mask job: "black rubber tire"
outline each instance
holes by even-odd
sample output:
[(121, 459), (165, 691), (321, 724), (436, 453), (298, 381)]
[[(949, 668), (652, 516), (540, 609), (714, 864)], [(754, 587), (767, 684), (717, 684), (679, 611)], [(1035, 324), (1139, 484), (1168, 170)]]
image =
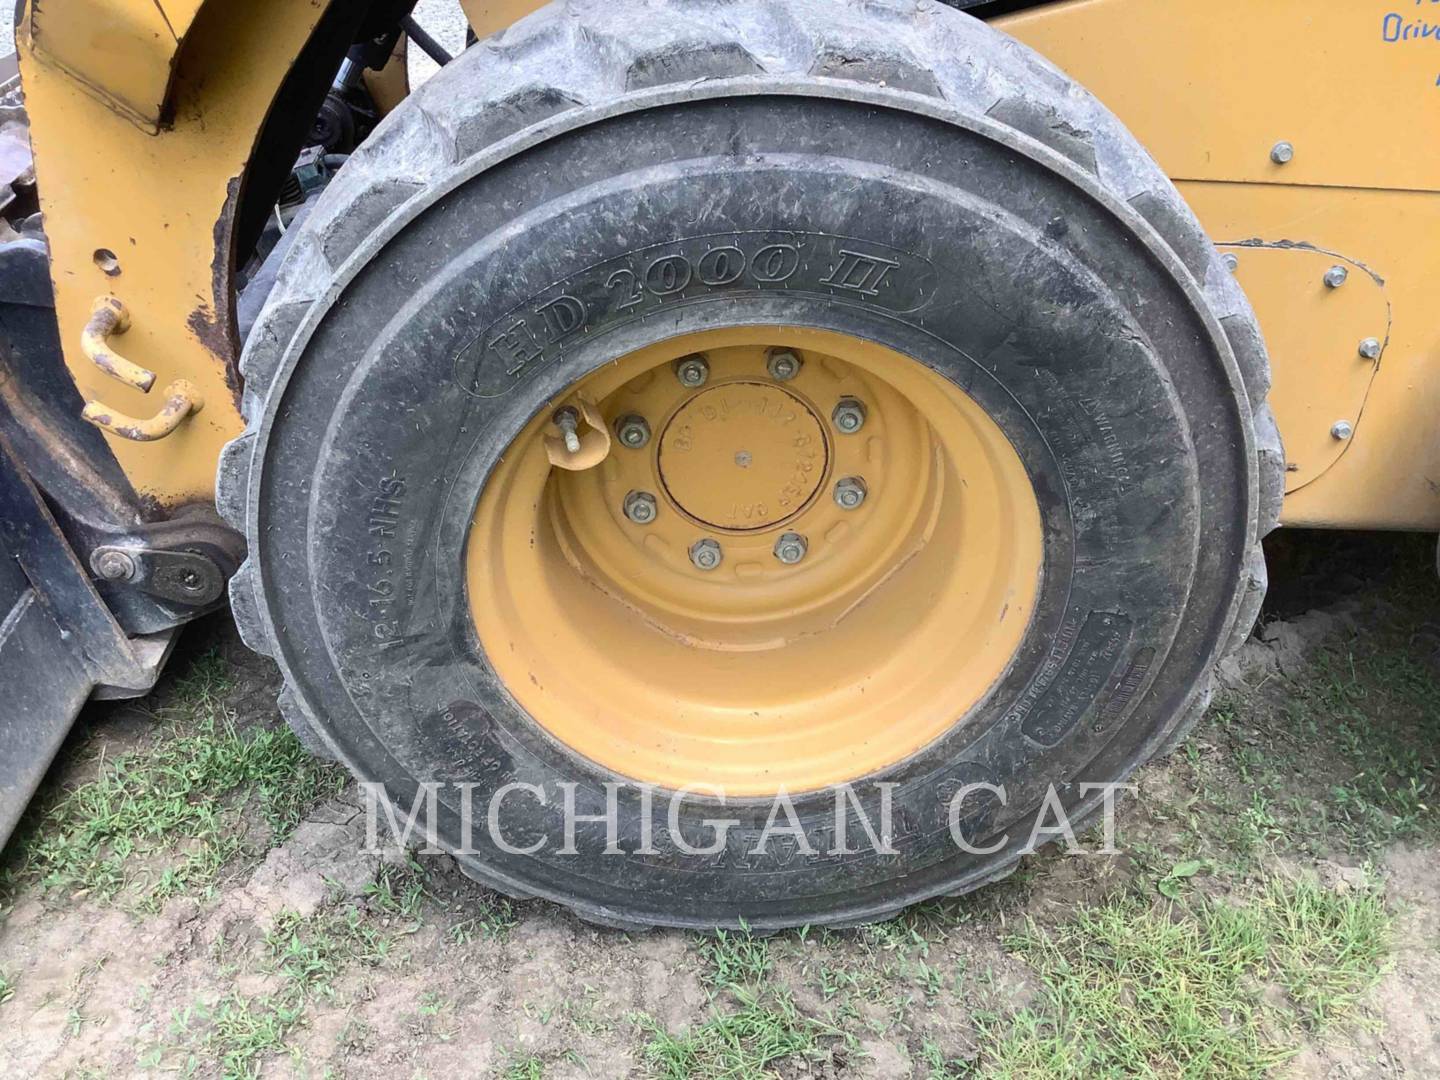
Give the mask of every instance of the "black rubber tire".
[[(876, 779), (893, 782), (898, 855), (823, 856), (831, 795), (795, 800), (819, 857), (776, 842), (761, 859), (746, 854), (767, 805), (730, 805), (745, 823), (718, 854), (602, 857), (603, 841), (579, 856), (505, 854), (478, 836), (465, 870), (502, 891), (553, 898), (595, 922), (627, 926), (855, 924), (1004, 875), (1020, 855), (1033, 811), (1052, 782), (1077, 820), (1100, 803), (1079, 785), (1117, 781), (1180, 737), (1208, 703), (1213, 666), (1251, 630), (1266, 585), (1259, 539), (1277, 523), (1283, 473), (1261, 336), (1247, 302), (1179, 194), (1119, 122), (1082, 89), (1018, 43), (966, 16), (924, 0), (656, 0), (555, 4), (463, 54), (389, 117), (340, 173), (303, 227), (242, 358), (248, 428), (221, 462), (220, 509), (249, 538), (250, 559), (231, 587), (244, 638), (285, 670), (284, 713), (311, 747), (384, 784), (406, 811), (419, 781), (474, 782), (477, 801), (506, 781), (578, 781), (581, 813), (603, 807), (606, 773), (548, 740), (502, 690), (476, 643), (459, 583), (465, 525), (489, 469), (516, 431), (577, 377), (639, 344), (714, 324), (796, 322), (880, 339), (956, 381), (1001, 424), (1032, 474), (1047, 530), (1044, 582), (1033, 626), (1008, 674), (962, 726)], [(485, 356), (486, 328), (524, 318), (561, 293), (582, 299), (585, 319), (508, 375)], [(977, 845), (1015, 830), (991, 856), (965, 855), (949, 841), (945, 803), (962, 783), (1005, 785), (1009, 804), (981, 803), (964, 821)], [(893, 262), (889, 288), (870, 297), (824, 280), (843, 250)], [(749, 271), (723, 283), (696, 270), (705, 251), (721, 244), (744, 251)], [(558, 797), (513, 825), (514, 835), (559, 835)], [(690, 268), (686, 286), (644, 288), (646, 267), (665, 261)], [(435, 824), (449, 845), (458, 842), (454, 788), (442, 796)], [(636, 837), (638, 805), (622, 794), (622, 837)], [(716, 811), (705, 799), (687, 799), (683, 829)], [(617, 299), (617, 269), (641, 284)]]

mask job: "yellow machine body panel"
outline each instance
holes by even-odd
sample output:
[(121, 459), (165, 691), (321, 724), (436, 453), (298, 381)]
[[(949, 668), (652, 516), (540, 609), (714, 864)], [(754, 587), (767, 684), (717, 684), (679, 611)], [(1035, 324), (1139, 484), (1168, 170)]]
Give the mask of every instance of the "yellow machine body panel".
[[(1308, 485), (1338, 461), (1350, 440), (1335, 437), (1360, 416), (1377, 370), (1376, 361), (1361, 354), (1382, 348), (1389, 335), (1390, 319), (1384, 283), (1358, 265), (1332, 253), (1303, 247), (1250, 244), (1227, 245), (1223, 248), (1247, 292), (1261, 310), (1281, 311), (1302, 308), (1310, 315), (1307, 319), (1282, 318), (1264, 327), (1271, 354), (1275, 392), (1271, 400), (1279, 425), (1291, 435), (1285, 447), (1287, 460), (1286, 493), (1293, 493)], [(1315, 379), (1316, 371), (1328, 372), (1328, 378)], [(1357, 332), (1374, 331), (1370, 337), (1356, 337)], [(1326, 285), (1327, 275), (1333, 275), (1336, 286)]]
[[(1291, 466), (1283, 521), (1297, 525), (1437, 529), (1440, 515), (1440, 316), (1433, 301), (1440, 271), (1440, 46), (1440, 7), (1393, 5), (1390, 0), (1326, 0), (1068, 0), (1000, 20), (999, 26), (1041, 51), (1116, 111), (1175, 179), (1214, 239), (1231, 253), (1268, 338), (1275, 370), (1274, 403)], [(230, 233), (239, 183), (277, 89), (325, 9), (321, 0), (255, 0), (45, 0), (22, 30), (21, 59), (67, 363), (84, 397), (122, 415), (154, 417), (177, 380), (199, 401), (165, 436), (146, 443), (112, 434), (109, 442), (137, 490), (166, 505), (210, 499), (220, 446), (239, 431), (229, 288)], [(98, 299), (121, 301), (128, 318), (107, 343), (155, 378), (149, 393), (105, 373), (82, 347)], [(542, 5), (534, 0), (461, 0), (475, 31), (485, 37)], [(1338, 264), (1349, 276), (1339, 289), (1324, 285), (1325, 273)], [(1381, 343), (1379, 360), (1361, 354), (1369, 337)]]
[(153, 0), (149, 3), (114, 3), (109, 0), (49, 0), (31, 6), (29, 24), (31, 46), (47, 63), (65, 71), (112, 107), (128, 111), (136, 122), (155, 132), (161, 124), (179, 51), (203, 0)]
[[(1295, 526), (1434, 530), (1440, 527), (1440, 306), (1436, 302), (1440, 264), (1440, 195), (1427, 192), (1186, 182), (1180, 189), (1217, 240), (1260, 239), (1269, 245), (1303, 240), (1324, 252), (1295, 248), (1225, 248), (1237, 254), (1237, 275), (1254, 303), (1271, 352), (1274, 386), (1270, 400), (1277, 415), (1290, 469), (1282, 523)], [(1349, 266), (1349, 280), (1338, 290), (1326, 289), (1321, 275), (1335, 264)], [(1363, 341), (1377, 337), (1383, 350), (1377, 363), (1360, 354)], [(1347, 441), (1333, 437), (1333, 425), (1351, 423), (1354, 433)], [(1271, 271), (1274, 259), (1300, 264), (1285, 271)]]
[[(1290, 525), (1434, 530), (1440, 527), (1440, 198), (1440, 4), (1397, 4), (1390, 0), (1071, 0), (1002, 19), (997, 25), (1044, 54), (1116, 111), (1176, 182), (1211, 236), (1236, 258), (1236, 272), (1256, 309), (1271, 355), (1275, 379), (1271, 399), (1287, 451), (1288, 481), (1282, 523)], [(1335, 264), (1349, 271), (1344, 286), (1328, 289), (1323, 276)], [(1382, 345), (1378, 361), (1361, 355), (1361, 343), (1373, 337)]]
[(460, 5), (474, 33), (482, 39), (496, 33), (544, 5), (545, 0), (460, 0)]
[[(1440, 4), (1383, 0), (1069, 0), (998, 20), (996, 25), (1036, 49), (1083, 84), (1121, 117), (1174, 179), (1440, 191), (1440, 83)], [(1282, 140), (1294, 146), (1294, 159), (1284, 165), (1271, 159), (1271, 149)]]

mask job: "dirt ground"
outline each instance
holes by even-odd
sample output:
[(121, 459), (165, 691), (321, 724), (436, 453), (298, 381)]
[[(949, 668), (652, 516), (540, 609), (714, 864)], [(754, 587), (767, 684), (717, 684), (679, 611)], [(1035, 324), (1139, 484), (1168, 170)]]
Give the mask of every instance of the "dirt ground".
[(1226, 687), (1188, 745), (1138, 774), (1139, 793), (1121, 808), (1117, 856), (1069, 857), (1050, 847), (1028, 858), (1013, 877), (969, 897), (933, 902), (882, 925), (844, 932), (794, 931), (766, 939), (659, 932), (636, 936), (592, 927), (546, 902), (512, 903), (467, 881), (447, 858), (366, 857), (357, 794), (339, 772), (308, 760), (278, 718), (271, 665), (246, 653), (222, 616), (191, 630), (160, 688), (145, 701), (89, 709), (0, 866), (0, 1074), (58, 1076), (561, 1077), (1440, 1076), (1440, 846), (1435, 786), (1440, 743), (1440, 591), (1433, 579), (1433, 537), (1284, 535), (1269, 551), (1275, 587), (1258, 633), (1225, 671)]

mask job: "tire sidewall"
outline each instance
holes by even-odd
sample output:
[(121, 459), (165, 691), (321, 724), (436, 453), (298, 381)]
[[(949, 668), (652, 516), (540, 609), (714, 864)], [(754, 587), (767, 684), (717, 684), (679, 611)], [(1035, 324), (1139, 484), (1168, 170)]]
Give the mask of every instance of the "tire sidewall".
[[(905, 161), (867, 161), (861, 170), (831, 156), (755, 152), (695, 162), (663, 161), (667, 122), (652, 119), (610, 141), (631, 151), (628, 163), (591, 151), (584, 190), (522, 211), (504, 235), (470, 235), (400, 310), (378, 319), (365, 298), (382, 296), (411, 252), (435, 245), (485, 187), (484, 177), (411, 222), (313, 333), (302, 367), (337, 371), (343, 342), (364, 343), (312, 461), (313, 487), (273, 493), (272, 521), (303, 505), (308, 567), (323, 644), (295, 668), (349, 759), (403, 804), (422, 781), (441, 782), (438, 832), (483, 870), (600, 910), (674, 922), (675, 897), (687, 899), (687, 921), (844, 919), (992, 872), (1024, 844), (1027, 818), (1053, 784), (1073, 808), (1084, 783), (1118, 780), (1112, 761), (1135, 759), (1174, 704), (1146, 697), (1183, 620), (1210, 617), (1229, 597), (1192, 594), (1202, 494), (1191, 420), (1170, 376), (1175, 365), (1212, 366), (1217, 394), (1226, 382), (1223, 353), (1205, 334), (1189, 290), (1125, 235), (1135, 229), (1048, 172), (1058, 200), (1093, 221), (1079, 250), (1058, 217), (985, 202), (963, 188), (914, 181)], [(569, 782), (578, 815), (604, 814), (612, 775), (553, 742), (507, 695), (476, 641), (462, 584), (466, 530), (487, 475), (513, 436), (568, 385), (627, 351), (701, 329), (741, 324), (792, 325), (859, 335), (913, 357), (975, 399), (1004, 431), (1029, 472), (1046, 529), (1045, 570), (1033, 625), (1010, 668), (983, 702), (934, 745), (853, 790), (872, 821), (888, 798), (895, 855), (867, 850), (836, 856), (834, 792), (794, 797), (803, 837), (781, 837), (757, 855), (754, 847), (774, 808), (769, 800), (726, 803), (694, 795), (680, 803), (681, 833), (718, 816), (737, 821), (722, 849), (695, 855), (666, 840), (668, 801), (626, 783), (616, 805), (625, 860), (607, 856), (604, 825), (581, 825), (575, 855), (559, 855)], [(514, 798), (506, 838), (517, 848), (545, 838), (549, 848), (519, 858), (457, 831), (463, 785), (473, 785), (471, 812), (506, 783), (548, 787), (548, 801)], [(1007, 800), (971, 799), (958, 821), (967, 838), (996, 852), (981, 857), (955, 848), (949, 810), (959, 792), (978, 783), (1005, 789)], [(866, 296), (834, 283), (847, 260), (888, 269), (889, 290)], [(874, 110), (849, 118), (856, 141), (888, 119)], [(648, 815), (655, 855), (635, 855)], [(500, 183), (525, 187), (523, 159)], [(712, 274), (722, 250), (742, 269)], [(689, 128), (708, 119), (675, 116), (668, 123)], [(1095, 262), (1118, 254), (1123, 260), (1098, 274)]]

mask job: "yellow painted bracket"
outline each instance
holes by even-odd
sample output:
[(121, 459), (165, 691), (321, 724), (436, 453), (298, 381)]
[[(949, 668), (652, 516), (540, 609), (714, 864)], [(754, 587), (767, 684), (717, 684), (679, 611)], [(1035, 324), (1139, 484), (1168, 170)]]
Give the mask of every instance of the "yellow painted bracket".
[[(152, 442), (170, 435), (185, 419), (201, 410), (204, 401), (192, 382), (177, 378), (164, 391), (165, 402), (160, 411), (151, 417), (142, 419), (129, 416), (93, 400), (86, 403), (82, 415), (85, 420), (120, 438), (137, 442)], [(111, 346), (109, 337), (126, 333), (130, 325), (129, 314), (122, 301), (112, 296), (101, 296), (94, 304), (91, 317), (82, 334), (82, 353), (106, 374), (147, 394), (156, 382), (156, 374), (126, 359)]]
[(460, 0), (460, 5), (472, 29), (478, 38), (483, 39), (499, 32), (521, 18), (543, 7), (546, 0)]
[(165, 402), (160, 411), (149, 418), (135, 418), (111, 409), (97, 402), (88, 402), (82, 413), (84, 419), (117, 437), (136, 442), (154, 442), (173, 433), (185, 419), (201, 410), (203, 401), (194, 385), (187, 380), (179, 379), (170, 383), (164, 390)]
[(113, 296), (101, 296), (94, 304), (91, 317), (82, 332), (81, 347), (85, 357), (107, 374), (130, 386), (148, 393), (156, 381), (155, 373), (126, 359), (112, 348), (109, 340), (112, 335), (123, 335), (130, 327), (129, 313), (122, 301)]

